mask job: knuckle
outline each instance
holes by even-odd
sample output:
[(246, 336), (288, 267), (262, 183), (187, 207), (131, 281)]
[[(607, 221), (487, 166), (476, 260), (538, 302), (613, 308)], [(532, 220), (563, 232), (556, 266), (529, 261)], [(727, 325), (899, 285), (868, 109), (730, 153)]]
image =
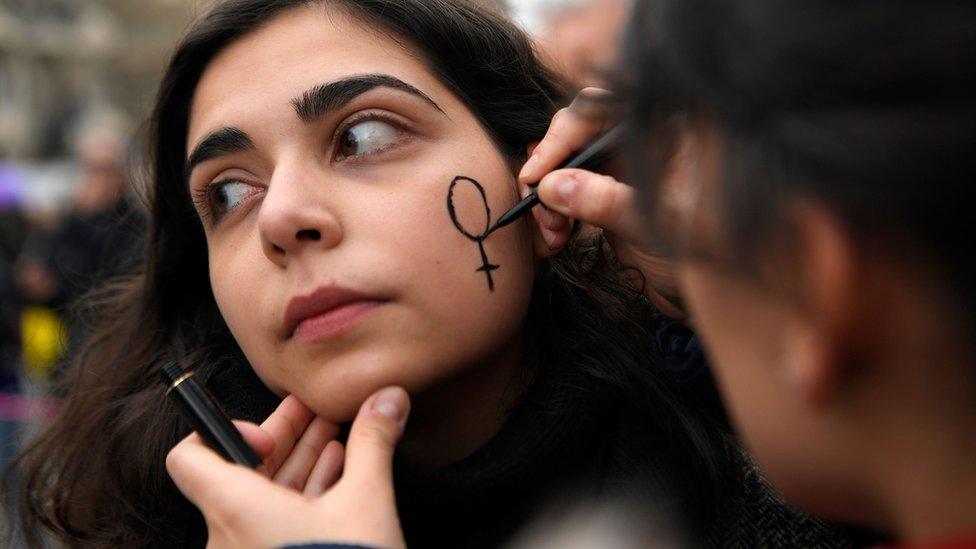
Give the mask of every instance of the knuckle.
[(617, 207), (617, 198), (615, 190), (612, 184), (612, 179), (608, 181), (609, 178), (601, 178), (598, 185), (593, 186), (589, 198), (582, 203), (588, 204), (592, 213), (601, 218), (605, 218), (614, 214)]
[(292, 490), (298, 491), (302, 491), (306, 486), (305, 480), (298, 477), (293, 477), (286, 480), (283, 484), (286, 487)]
[(571, 109), (567, 106), (556, 111), (552, 118), (552, 122), (551, 126), (555, 127), (568, 117), (572, 115)]
[(168, 452), (165, 459), (165, 466), (167, 470), (171, 475), (179, 471), (184, 463), (185, 453), (182, 443), (180, 443)]
[(303, 428), (295, 424), (293, 418), (285, 416), (280, 419), (280, 421), (284, 429), (285, 434), (288, 440), (294, 440), (301, 436)]

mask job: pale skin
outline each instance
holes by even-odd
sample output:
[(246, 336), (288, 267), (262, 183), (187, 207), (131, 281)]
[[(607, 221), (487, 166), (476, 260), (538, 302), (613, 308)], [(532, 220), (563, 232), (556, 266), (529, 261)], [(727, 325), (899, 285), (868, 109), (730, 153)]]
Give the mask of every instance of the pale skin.
[[(939, 282), (905, 251), (881, 246), (866, 254), (829, 209), (814, 201), (799, 201), (787, 210), (797, 239), (788, 247), (770, 247), (760, 277), (744, 277), (701, 261), (671, 267), (645, 246), (633, 190), (612, 178), (581, 171), (549, 173), (573, 150), (597, 134), (601, 125), (564, 110), (519, 177), (521, 185), (540, 180), (539, 194), (549, 209), (536, 208), (522, 232), (510, 231), (488, 242), (499, 290), (489, 298), (477, 266), (441, 261), (414, 247), (417, 240), (437, 242), (447, 258), (471, 253), (471, 243), (452, 229), (425, 233), (423, 224), (400, 223), (404, 234), (383, 248), (386, 237), (370, 240), (370, 220), (428, 216), (453, 175), (471, 175), (485, 185), (493, 210), (501, 212), (518, 194), (503, 158), (482, 153), (460, 165), (450, 162), (484, 137), (464, 123), (464, 109), (412, 60), (368, 33), (355, 43), (359, 52), (376, 45), (395, 67), (372, 59), (366, 67), (344, 57), (343, 44), (327, 44), (347, 73), (387, 71), (402, 78), (434, 99), (453, 124), (437, 125), (438, 113), (430, 112), (430, 130), (419, 143), (428, 155), (445, 159), (428, 178), (390, 178), (392, 189), (343, 191), (376, 167), (343, 168), (323, 165), (301, 137), (315, 134), (288, 113), (288, 101), (308, 87), (343, 76), (320, 72), (331, 65), (313, 52), (316, 41), (329, 39), (325, 28), (304, 29), (285, 15), (271, 23), (275, 40), (262, 43), (262, 30), (236, 43), (215, 60), (202, 81), (194, 107), (189, 142), (194, 143), (216, 127), (248, 123), (260, 153), (237, 160), (263, 183), (263, 200), (220, 234), (210, 228), (207, 239), (221, 269), (212, 269), (215, 295), (239, 341), (248, 333), (247, 322), (234, 317), (235, 284), (256, 309), (257, 332), (267, 332), (280, 314), (264, 296), (292, 293), (309, 273), (330, 272), (332, 262), (310, 263), (316, 245), (320, 254), (359, 249), (337, 262), (359, 268), (332, 274), (389, 272), (372, 258), (422, 254), (426, 261), (393, 265), (412, 277), (435, 276), (453, 300), (487, 311), (498, 330), (456, 346), (470, 353), (468, 360), (435, 347), (423, 353), (425, 368), (403, 370), (382, 358), (388, 349), (412, 352), (409, 328), (404, 339), (380, 342), (367, 360), (354, 349), (316, 349), (330, 364), (330, 369), (292, 369), (287, 365), (317, 363), (307, 351), (295, 352), (284, 343), (258, 337), (244, 348), (262, 379), (281, 394), (292, 392), (327, 424), (351, 419), (360, 403), (382, 385), (402, 385), (415, 396), (416, 441), (403, 447), (418, 457), (437, 440), (460, 440), (443, 455), (426, 456), (430, 463), (447, 462), (480, 445), (502, 421), (492, 411), (504, 393), (505, 365), (518, 361), (490, 349), (510, 349), (519, 316), (505, 317), (525, 295), (532, 257), (563, 246), (570, 217), (607, 230), (621, 259), (639, 268), (650, 282), (647, 295), (664, 309), (680, 315), (671, 298), (679, 285), (691, 322), (706, 341), (734, 420), (765, 472), (789, 499), (818, 514), (865, 523), (912, 540), (967, 534), (976, 528), (967, 502), (976, 501), (974, 417), (966, 340), (945, 326), (951, 300), (930, 290)], [(181, 442), (166, 462), (176, 482), (208, 519), (211, 546), (263, 546), (306, 540), (354, 541), (381, 546), (402, 546), (392, 493), (390, 461), (408, 406), (406, 394), (398, 391), (392, 419), (365, 405), (355, 421), (342, 475), (336, 475), (338, 446), (327, 443), (328, 426), (304, 427), (310, 443), (293, 444), (294, 437), (242, 428), (252, 445), (270, 437), (279, 453), (306, 447), (288, 468), (268, 467), (267, 476), (222, 462), (193, 436)], [(675, 179), (692, 173), (701, 195), (689, 204), (679, 200), (680, 227), (720, 255), (723, 248), (714, 196), (721, 164), (721, 137), (704, 120), (688, 132), (694, 154), (675, 167)], [(459, 322), (420, 287), (381, 287), (402, 301), (349, 333), (367, 339), (373, 328), (415, 327), (423, 342), (435, 341), (426, 317)], [(288, 240), (308, 220), (318, 220), (343, 237), (339, 244)], [(275, 87), (254, 87), (273, 95), (254, 97), (232, 85), (246, 59), (249, 84), (275, 77)], [(391, 205), (393, 188), (405, 192), (417, 181), (436, 184), (436, 191)], [(322, 400), (301, 388), (332, 387), (341, 381), (343, 398)], [(446, 407), (459, 413), (444, 425), (423, 420)], [(317, 175), (336, 182), (328, 194), (307, 183)], [(491, 428), (475, 433), (464, 428), (489, 417)], [(472, 357), (494, 357), (493, 368), (478, 368)], [(280, 69), (305, 59), (317, 68)], [(405, 154), (409, 173), (423, 173)], [(229, 167), (214, 165), (204, 180)], [(261, 66), (276, 66), (274, 74), (261, 75)], [(383, 284), (383, 279), (365, 278), (355, 282)], [(227, 486), (247, 486), (229, 496)], [(355, 196), (370, 197), (358, 209)], [(258, 275), (243, 268), (261, 264)], [(342, 246), (356, 237), (362, 246)], [(434, 263), (437, 272), (417, 272)], [(471, 132), (447, 138), (443, 132)]]
[[(270, 545), (312, 540), (349, 541), (382, 547), (398, 547), (403, 545), (392, 489), (391, 458), (401, 430), (365, 406), (353, 426), (352, 434), (365, 433), (360, 439), (350, 438), (346, 464), (355, 459), (352, 449), (357, 439), (367, 449), (357, 454), (374, 456), (367, 461), (374, 467), (358, 481), (336, 473), (336, 454), (341, 454), (340, 443), (330, 442), (320, 432), (334, 433), (328, 422), (316, 429), (308, 427), (304, 436), (311, 440), (297, 444), (292, 430), (260, 430), (257, 426), (240, 424), (245, 437), (264, 458), (273, 446), (278, 454), (293, 453), (288, 481), (272, 466), (265, 466), (271, 478), (222, 461), (193, 434), (172, 450), (167, 466), (182, 491), (201, 509), (208, 521), (211, 547)], [(645, 258), (642, 268), (652, 283), (644, 288), (650, 298), (681, 315), (664, 296), (674, 286), (666, 263), (657, 260), (642, 244), (633, 190), (611, 178), (582, 172), (572, 172), (574, 182), (593, 183), (586, 187), (578, 184), (575, 189), (587, 194), (569, 196), (565, 203), (559, 201), (553, 178), (544, 178), (539, 192), (552, 209), (535, 208), (531, 217), (539, 226), (532, 245), (540, 255), (561, 249), (569, 239), (569, 215), (606, 229), (621, 257)], [(599, 130), (600, 125), (580, 120), (571, 109), (560, 111), (543, 143), (531, 152), (536, 161), (527, 165), (519, 175), (523, 196), (527, 185), (538, 180)], [(291, 396), (266, 422), (315, 425), (321, 419), (309, 420), (311, 412), (301, 414), (303, 421), (275, 419), (282, 415), (293, 414), (303, 406)], [(336, 477), (350, 489), (341, 492), (329, 487)], [(228, 495), (222, 487), (236, 484), (248, 487)], [(283, 500), (280, 512), (267, 501)], [(369, 479), (369, 489), (361, 485)]]
[[(549, 230), (528, 219), (483, 242), (493, 264), (494, 292), (487, 289), (478, 248), (454, 227), (446, 209), (447, 187), (458, 174), (478, 180), (496, 217), (522, 195), (511, 160), (503, 156), (467, 107), (436, 78), (414, 52), (337, 11), (317, 5), (286, 12), (225, 48), (207, 67), (194, 94), (185, 154), (194, 161), (189, 183), (206, 232), (213, 292), (223, 317), (262, 381), (280, 396), (290, 395), (262, 427), (240, 424), (246, 438), (266, 461), (259, 473), (223, 462), (193, 435), (171, 450), (166, 466), (179, 487), (207, 518), (210, 547), (255, 547), (318, 539), (362, 542), (387, 548), (403, 545), (393, 501), (391, 466), (394, 445), (409, 459), (435, 466), (459, 460), (484, 444), (504, 422), (504, 411), (522, 388), (512, 385), (521, 360), (520, 333), (531, 293), (536, 259), (553, 254), (568, 238), (569, 226)], [(324, 286), (340, 286), (369, 296), (380, 303), (356, 323), (318, 341), (300, 341), (283, 328), (288, 302)], [(359, 88), (317, 112), (300, 114), (295, 104), (318, 89), (352, 82)], [(474, 192), (459, 190), (454, 202), (459, 218), (484, 219), (484, 203)], [(345, 451), (335, 439), (338, 423), (355, 420)], [(217, 135), (225, 136), (219, 153), (198, 154), (203, 143)], [(385, 82), (362, 90), (363, 78)]]
[[(188, 157), (213, 133), (232, 127), (246, 134), (254, 145), (200, 162), (191, 172), (190, 187), (196, 196), (217, 183), (217, 197), (235, 206), (219, 219), (197, 202), (207, 235), (213, 291), (222, 315), (259, 376), (276, 394), (293, 394), (329, 422), (350, 421), (361, 403), (374, 391), (388, 385), (400, 385), (414, 396), (414, 410), (403, 448), (418, 460), (437, 465), (455, 461), (479, 447), (500, 426), (507, 393), (517, 395), (508, 384), (521, 359), (520, 333), (530, 297), (535, 258), (552, 253), (544, 238), (547, 232), (565, 240), (568, 228), (550, 232), (526, 221), (513, 230), (497, 233), (483, 244), (494, 265), (495, 292), (488, 291), (477, 246), (456, 230), (446, 210), (447, 187), (458, 174), (477, 179), (484, 186), (490, 208), (499, 215), (520, 197), (510, 160), (501, 154), (471, 112), (409, 50), (342, 14), (321, 5), (289, 11), (225, 48), (207, 68), (195, 92), (188, 136)], [(381, 301), (381, 305), (350, 329), (325, 341), (302, 342), (281, 333), (289, 300), (330, 284), (351, 289)], [(375, 86), (305, 121), (297, 115), (294, 102), (317, 87), (338, 85), (365, 76), (396, 80), (418, 93), (387, 85)], [(454, 204), (461, 219), (484, 219), (484, 205), (471, 186), (459, 190)], [(348, 151), (342, 141), (352, 135), (360, 141)]]
[(396, 509), (392, 481), (392, 460), (394, 448), (402, 433), (409, 413), (409, 397), (402, 389), (393, 387), (379, 391), (363, 404), (350, 431), (346, 451), (335, 438), (340, 426), (318, 417), (293, 396), (287, 397), (273, 414), (260, 426), (244, 422), (235, 422), (247, 441), (264, 461), (262, 471), (255, 471), (224, 461), (194, 433), (181, 441), (167, 456), (166, 467), (177, 486), (201, 511), (208, 525), (208, 548), (261, 548), (323, 540), (395, 548), (405, 546)]

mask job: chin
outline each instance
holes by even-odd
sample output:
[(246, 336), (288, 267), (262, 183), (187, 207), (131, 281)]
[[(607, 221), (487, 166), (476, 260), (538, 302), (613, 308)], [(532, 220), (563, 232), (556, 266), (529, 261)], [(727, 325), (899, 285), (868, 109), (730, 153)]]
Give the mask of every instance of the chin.
[(381, 389), (393, 385), (402, 386), (410, 392), (416, 387), (417, 380), (411, 375), (412, 369), (404, 367), (403, 361), (385, 361), (373, 356), (371, 360), (352, 360), (339, 358), (329, 362), (328, 366), (307, 377), (292, 380), (285, 387), (314, 412), (326, 420), (337, 423), (349, 422), (355, 418), (361, 406), (372, 394)]
[(417, 395), (457, 375), (467, 362), (456, 354), (465, 347), (461, 342), (449, 349), (432, 348), (429, 344), (410, 342), (405, 343), (387, 340), (367, 345), (361, 343), (332, 355), (305, 356), (271, 359), (270, 364), (303, 364), (303, 369), (286, 371), (272, 369), (275, 385), (294, 395), (314, 412), (328, 421), (341, 423), (353, 420), (364, 402), (378, 390), (391, 386), (402, 386), (410, 395)]

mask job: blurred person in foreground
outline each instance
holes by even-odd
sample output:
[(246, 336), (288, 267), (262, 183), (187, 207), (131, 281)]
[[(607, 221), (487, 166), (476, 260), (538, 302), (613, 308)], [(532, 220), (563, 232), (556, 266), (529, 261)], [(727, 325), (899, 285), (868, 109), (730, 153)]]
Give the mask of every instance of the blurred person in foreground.
[[(633, 101), (632, 182), (644, 184), (642, 196), (613, 179), (578, 170), (549, 173), (538, 190), (549, 211), (588, 221), (613, 233), (621, 260), (640, 266), (648, 281), (666, 288), (672, 275), (691, 321), (704, 340), (735, 424), (763, 470), (789, 500), (822, 516), (860, 523), (885, 532), (907, 547), (976, 547), (976, 282), (970, 197), (976, 173), (976, 5), (949, 1), (843, 2), (744, 0), (665, 0), (637, 5), (624, 64)], [(592, 116), (558, 116), (522, 179), (535, 181), (600, 130)]]

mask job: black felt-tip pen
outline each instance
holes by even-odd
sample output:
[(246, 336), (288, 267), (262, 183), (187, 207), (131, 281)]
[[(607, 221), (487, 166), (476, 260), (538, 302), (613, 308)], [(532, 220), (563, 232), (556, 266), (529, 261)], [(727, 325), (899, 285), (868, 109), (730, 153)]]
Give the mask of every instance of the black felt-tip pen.
[(164, 366), (161, 375), (164, 382), (168, 386), (167, 394), (181, 413), (190, 423), (193, 428), (209, 446), (229, 461), (255, 469), (261, 467), (263, 463), (246, 441), (217, 402), (196, 379), (193, 371), (188, 372), (173, 361)]
[[(620, 145), (627, 132), (627, 123), (622, 123), (617, 125), (587, 146), (556, 169), (569, 169), (573, 168), (592, 169), (598, 167), (617, 154)], [(485, 236), (514, 222), (541, 202), (536, 191), (536, 187), (532, 185), (530, 195), (525, 198), (500, 217), (496, 224), (489, 229)]]

